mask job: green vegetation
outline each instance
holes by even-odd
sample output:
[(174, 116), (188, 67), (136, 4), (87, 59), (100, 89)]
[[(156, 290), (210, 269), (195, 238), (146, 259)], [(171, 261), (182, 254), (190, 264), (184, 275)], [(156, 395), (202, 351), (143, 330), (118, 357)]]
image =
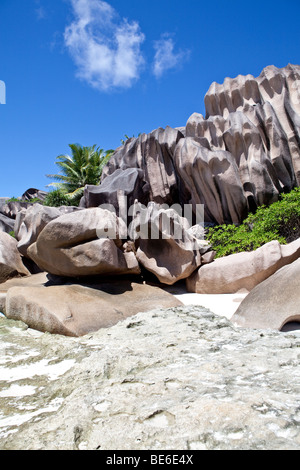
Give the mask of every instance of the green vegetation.
[(252, 251), (273, 240), (277, 240), (282, 244), (289, 243), (300, 237), (300, 188), (297, 188), (287, 194), (282, 195), (279, 201), (268, 206), (262, 206), (258, 208), (255, 214), (250, 214), (240, 226), (230, 225), (221, 225), (210, 229), (207, 237), (216, 253), (216, 257), (220, 257), (244, 251)]
[(72, 204), (70, 199), (65, 192), (60, 189), (56, 189), (48, 193), (43, 203), (44, 206), (55, 207), (67, 206), (71, 206)]
[[(124, 135), (125, 139), (121, 139), (121, 144), (124, 145), (125, 145), (126, 142), (130, 139), (135, 138), (135, 135), (134, 135), (131, 137), (130, 137), (126, 134)], [(141, 134), (140, 132), (138, 135), (138, 138)]]
[[(13, 197), (5, 201), (6, 203), (15, 202), (20, 202), (20, 199), (15, 197)], [(22, 200), (21, 202), (23, 202)]]
[(83, 193), (85, 185), (99, 185), (102, 172), (104, 167), (107, 163), (114, 150), (105, 151), (99, 148), (96, 149), (96, 145), (89, 147), (84, 147), (78, 144), (69, 144), (72, 155), (61, 155), (57, 157), (56, 163), (62, 173), (53, 175), (47, 175), (47, 177), (55, 179), (60, 182), (48, 184), (60, 191), (52, 195), (49, 192), (50, 202), (53, 203), (61, 197), (66, 202), (68, 199), (70, 205), (78, 205)]
[(5, 201), (7, 203), (5, 204), (12, 202), (17, 202), (33, 204), (38, 203), (43, 204), (43, 200), (42, 202), (39, 198), (33, 198), (30, 200), (23, 200), (19, 198), (13, 197)]

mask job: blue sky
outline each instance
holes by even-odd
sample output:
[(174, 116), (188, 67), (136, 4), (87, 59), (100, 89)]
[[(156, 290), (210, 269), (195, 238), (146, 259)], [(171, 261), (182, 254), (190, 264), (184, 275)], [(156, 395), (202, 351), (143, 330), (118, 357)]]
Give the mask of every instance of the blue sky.
[(105, 149), (117, 148), (125, 134), (131, 136), (169, 125), (175, 127), (184, 125), (193, 111), (205, 114), (204, 96), (213, 80), (222, 83), (225, 78), (249, 73), (257, 77), (266, 65), (283, 67), (289, 63), (300, 64), (300, 0), (244, 2), (240, 1), (164, 0), (66, 0), (0, 0), (0, 80), (6, 84), (6, 105), (0, 105), (0, 139), (1, 173), (0, 196), (19, 196), (30, 187), (43, 188), (52, 181), (44, 175), (58, 172), (54, 162), (58, 155), (69, 152), (68, 144), (77, 143), (87, 146), (95, 144)]

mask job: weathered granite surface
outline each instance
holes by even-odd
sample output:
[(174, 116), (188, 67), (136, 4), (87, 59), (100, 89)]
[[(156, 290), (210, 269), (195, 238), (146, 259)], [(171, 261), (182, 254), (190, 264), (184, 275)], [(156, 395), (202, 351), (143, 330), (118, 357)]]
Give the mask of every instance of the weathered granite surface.
[(233, 223), (240, 223), (248, 212), (263, 204), (267, 205), (278, 200), (280, 193), (289, 191), (300, 184), (300, 150), (299, 146), (300, 132), (300, 92), (299, 88), (300, 66), (290, 64), (283, 68), (278, 68), (272, 65), (265, 68), (257, 78), (251, 75), (226, 78), (222, 84), (212, 83), (205, 97), (206, 117), (194, 111), (188, 120), (184, 129), (161, 128), (128, 140), (123, 146), (117, 149), (103, 171), (102, 182), (116, 171), (136, 168), (144, 172), (144, 195), (150, 201), (172, 205), (178, 202), (182, 204), (205, 204), (205, 222), (214, 224)]
[(15, 236), (18, 242), (18, 250), (23, 256), (28, 257), (28, 248), (34, 243), (35, 243), (39, 235), (48, 223), (62, 215), (80, 210), (79, 208), (71, 206), (52, 207), (44, 206), (38, 203), (30, 204), (28, 208), (21, 210), (17, 213), (14, 226)]
[(22, 321), (30, 327), (39, 331), (68, 336), (83, 336), (101, 329), (110, 327), (121, 321), (142, 311), (146, 312), (156, 307), (165, 308), (179, 306), (183, 304), (172, 295), (157, 287), (122, 279), (114, 282), (99, 282), (80, 284), (68, 283), (64, 285), (50, 286), (19, 286), (11, 287), (7, 293), (3, 312), (7, 318)]
[(300, 301), (299, 297), (300, 285), (300, 257), (296, 261), (283, 267), (270, 277), (263, 282), (257, 285), (250, 293), (247, 299), (243, 301), (231, 319), (234, 324), (238, 326), (250, 328), (269, 328), (281, 330), (287, 322), (300, 322)]
[(241, 289), (246, 289), (249, 291), (269, 277), (282, 267), (291, 263), (298, 259), (300, 255), (300, 237), (294, 241), (286, 245), (281, 245), (278, 241), (274, 240), (265, 244), (256, 250), (249, 252), (242, 252), (216, 259), (212, 263), (202, 266), (189, 277), (186, 282), (188, 291), (193, 292), (211, 294), (234, 293)]
[(17, 242), (15, 239), (5, 232), (0, 232), (0, 283), (2, 283), (13, 277), (26, 276), (30, 274), (29, 272), (23, 263), (21, 256), (17, 248)]
[(158, 450), (195, 449), (222, 450), (300, 450), (299, 384), (300, 380), (299, 358), (300, 332), (281, 333), (264, 330), (236, 329), (225, 317), (217, 317), (201, 307), (182, 307), (176, 309), (160, 310), (139, 314), (111, 328), (80, 338), (68, 338), (38, 333), (4, 319), (0, 319), (0, 450), (32, 449), (45, 450), (49, 449), (66, 450), (80, 449), (119, 450), (145, 449)]
[(123, 221), (112, 212), (99, 208), (89, 209), (63, 215), (49, 222), (39, 235), (35, 243), (29, 246), (27, 252), (30, 258), (43, 270), (55, 275), (77, 277), (77, 276), (104, 275), (139, 274), (140, 270), (134, 252), (125, 252), (120, 236), (128, 231)]
[(15, 224), (14, 220), (0, 213), (0, 231), (2, 231), (8, 233), (14, 230), (14, 224)]

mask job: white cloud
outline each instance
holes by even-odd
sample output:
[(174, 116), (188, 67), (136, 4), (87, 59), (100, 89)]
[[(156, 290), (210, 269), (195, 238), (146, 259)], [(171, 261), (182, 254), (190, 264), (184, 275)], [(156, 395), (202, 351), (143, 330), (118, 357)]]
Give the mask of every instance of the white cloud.
[(35, 12), (37, 20), (41, 20), (46, 19), (47, 15), (45, 8), (42, 6), (40, 2), (42, 0), (35, 0), (35, 6), (36, 4)]
[(41, 20), (46, 18), (46, 12), (44, 8), (43, 7), (39, 7), (35, 9), (36, 15), (38, 20)]
[(153, 72), (156, 78), (160, 78), (167, 70), (174, 68), (180, 65), (189, 55), (189, 51), (180, 51), (176, 53), (174, 50), (175, 47), (173, 39), (167, 34), (161, 36), (161, 39), (154, 42), (155, 56), (154, 61)]
[(141, 45), (145, 38), (137, 22), (130, 22), (125, 19), (120, 19), (114, 9), (107, 2), (100, 0), (71, 0), (75, 17), (74, 21), (65, 29), (64, 37), (66, 45), (77, 67), (77, 76), (87, 82), (92, 86), (101, 90), (109, 90), (113, 88), (128, 88), (139, 78), (144, 62), (141, 50)]

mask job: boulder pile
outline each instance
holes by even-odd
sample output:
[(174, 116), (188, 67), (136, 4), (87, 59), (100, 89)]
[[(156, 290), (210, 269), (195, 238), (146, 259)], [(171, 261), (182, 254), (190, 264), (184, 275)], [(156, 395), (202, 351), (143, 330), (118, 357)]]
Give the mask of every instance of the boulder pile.
[[(5, 316), (21, 320), (37, 329), (68, 335), (79, 336), (113, 324), (128, 316), (162, 306), (170, 307), (178, 305), (178, 300), (158, 288), (185, 280), (188, 292), (212, 294), (234, 293), (241, 289), (252, 290), (271, 277), (279, 270), (300, 258), (300, 240), (283, 247), (276, 240), (251, 253), (243, 253), (214, 260), (214, 253), (205, 239), (205, 227), (227, 223), (240, 224), (247, 214), (259, 206), (277, 201), (281, 193), (289, 191), (300, 184), (300, 89), (300, 66), (289, 65), (281, 70), (273, 66), (266, 67), (257, 79), (250, 75), (225, 80), (223, 84), (212, 84), (205, 98), (206, 116), (195, 113), (189, 118), (185, 127), (158, 129), (131, 139), (115, 151), (105, 168), (99, 186), (86, 185), (80, 207), (49, 208), (37, 203), (15, 202), (0, 205), (0, 283), (16, 276), (26, 276), (24, 284), (0, 286), (0, 298)], [(40, 272), (48, 276), (37, 285), (27, 285), (27, 278)], [(28, 201), (35, 197), (45, 197), (41, 191), (31, 189), (24, 193)], [(6, 233), (12, 230), (15, 234), (15, 240)], [(112, 286), (114, 292), (107, 292), (108, 286)], [(281, 318), (280, 325), (286, 320)]]

